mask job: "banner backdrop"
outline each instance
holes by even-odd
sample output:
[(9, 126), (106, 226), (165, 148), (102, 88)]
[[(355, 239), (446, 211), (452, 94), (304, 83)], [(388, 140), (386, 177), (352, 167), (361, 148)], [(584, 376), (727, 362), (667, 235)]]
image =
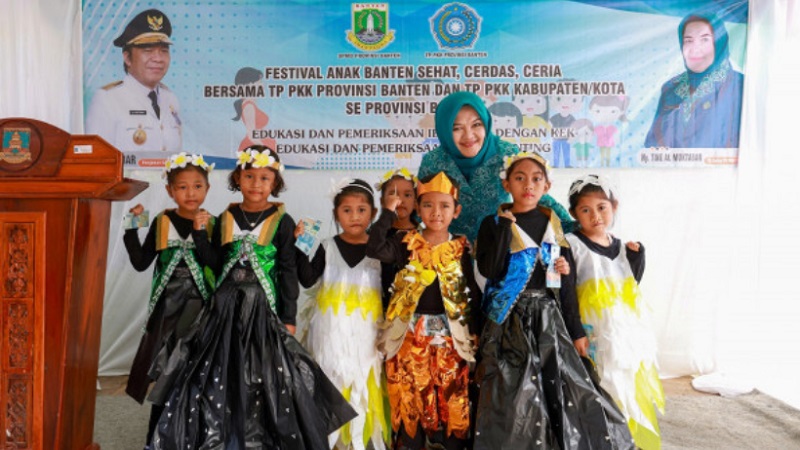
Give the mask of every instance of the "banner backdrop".
[[(165, 2), (84, 0), (84, 78), (87, 133), (98, 133), (126, 154), (127, 167), (160, 167), (165, 155), (180, 150), (207, 154), (222, 167), (233, 167), (234, 152), (253, 143), (275, 147), (288, 167), (319, 169), (386, 169), (404, 165), (416, 170), (423, 154), (439, 144), (433, 128), (436, 103), (455, 90), (473, 90), (489, 104), (495, 133), (525, 150), (539, 150), (555, 167), (704, 167), (736, 164), (748, 1), (738, 0), (641, 2), (637, 1), (550, 1), (456, 2), (412, 1), (373, 3), (334, 1), (201, 1)], [(126, 54), (118, 37), (130, 38), (129, 24), (151, 7), (158, 10), (140, 18), (143, 31), (170, 35), (169, 55)], [(162, 79), (152, 101), (139, 79), (149, 76)], [(681, 22), (689, 13), (706, 17), (708, 22)], [(131, 66), (126, 76), (124, 60)]]

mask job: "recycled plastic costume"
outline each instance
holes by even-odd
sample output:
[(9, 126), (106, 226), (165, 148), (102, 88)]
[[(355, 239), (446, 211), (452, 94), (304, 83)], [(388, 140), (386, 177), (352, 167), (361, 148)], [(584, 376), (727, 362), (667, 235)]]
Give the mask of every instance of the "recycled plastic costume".
[[(136, 229), (126, 229), (123, 239), (131, 262), (136, 270), (143, 271), (155, 260), (155, 267), (148, 307), (148, 317), (141, 340), (132, 364), (126, 390), (131, 397), (141, 404), (144, 400), (150, 383), (156, 378), (149, 377), (149, 372), (158, 355), (162, 350), (167, 354), (171, 352), (179, 340), (188, 333), (203, 305), (211, 296), (213, 275), (209, 278), (198, 261), (192, 234), (192, 220), (181, 217), (176, 210), (164, 210), (156, 216), (143, 244), (140, 245)], [(154, 403), (150, 424), (154, 424), (161, 412), (162, 406)], [(204, 231), (200, 236), (207, 240), (208, 236)]]
[(385, 262), (406, 266), (398, 272), (393, 285), (393, 293), (378, 340), (378, 349), (386, 356), (386, 372), (393, 430), (413, 439), (423, 431), (428, 438), (444, 433), (445, 439), (467, 439), (470, 428), (470, 409), (468, 393), (469, 377), (468, 363), (474, 363), (475, 339), (469, 330), (470, 306), (478, 301), (480, 290), (474, 280), (471, 258), (465, 237), (461, 236), (434, 246), (427, 242), (419, 232), (398, 233), (389, 239), (385, 237), (395, 218), (394, 212), (384, 210), (371, 230), (366, 254)]
[(545, 268), (551, 261), (554, 247), (564, 254), (569, 252), (558, 218), (550, 209), (540, 206), (530, 211), (515, 214), (516, 222), (500, 216), (488, 216), (482, 223), (478, 234), (477, 253), (478, 268), (488, 279), (485, 292), (483, 308), (488, 319), (481, 336), (480, 354), (481, 360), (476, 371), (476, 382), (480, 387), (475, 432), (475, 449), (602, 449), (633, 448), (631, 437), (622, 415), (605, 393), (595, 387), (572, 342), (584, 335), (577, 313), (574, 292), (562, 278), (561, 312), (553, 291), (545, 288)]
[[(568, 276), (574, 278), (581, 319), (589, 339), (589, 355), (597, 368), (601, 385), (614, 399), (626, 418), (637, 447), (648, 450), (660, 448), (660, 434), (655, 410), (664, 411), (665, 400), (656, 365), (656, 341), (649, 325), (648, 311), (642, 303), (639, 285), (645, 266), (644, 247), (640, 245), (639, 252), (626, 248), (618, 238), (609, 235), (611, 244), (607, 247), (595, 242), (580, 232), (566, 235), (572, 251), (568, 258), (570, 265), (576, 269)], [(570, 195), (581, 192), (582, 187), (590, 184), (602, 187), (610, 199), (613, 195), (602, 179), (589, 175), (584, 178), (584, 184), (573, 183)]]
[(155, 449), (241, 449), (246, 448), (293, 449), (328, 449), (327, 435), (354, 417), (355, 413), (309, 354), (287, 330), (283, 323), (293, 323), (298, 292), (293, 238), (294, 222), (285, 212), (282, 204), (273, 204), (252, 227), (239, 205), (233, 203), (220, 217), (211, 245), (197, 246), (201, 258), (209, 260), (212, 267), (221, 267), (215, 292), (210, 307), (198, 318), (197, 337), (187, 344), (188, 357), (176, 352), (171, 356), (170, 365), (180, 371), (175, 385), (162, 387), (157, 384), (152, 395), (166, 395), (168, 399), (152, 444)]
[(305, 344), (320, 366), (349, 401), (359, 416), (329, 436), (330, 447), (365, 449), (371, 440), (373, 449), (384, 449), (391, 438), (388, 416), (384, 403), (383, 361), (376, 347), (379, 323), (383, 317), (380, 280), (380, 261), (365, 257), (366, 244), (350, 244), (336, 236), (322, 242), (310, 263), (306, 255), (298, 251), (298, 277), (302, 285), (309, 288), (321, 278), (314, 301), (309, 301), (311, 312)]

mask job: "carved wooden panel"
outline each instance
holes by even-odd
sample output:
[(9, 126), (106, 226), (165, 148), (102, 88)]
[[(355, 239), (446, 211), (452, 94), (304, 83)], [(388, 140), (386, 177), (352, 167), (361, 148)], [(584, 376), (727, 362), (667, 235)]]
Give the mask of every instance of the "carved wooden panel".
[(37, 409), (34, 403), (35, 355), (36, 326), (35, 315), (36, 281), (34, 277), (36, 270), (36, 221), (24, 220), (29, 217), (12, 214), (0, 214), (0, 337), (0, 407), (0, 449), (29, 449), (35, 447), (33, 436), (34, 413)]

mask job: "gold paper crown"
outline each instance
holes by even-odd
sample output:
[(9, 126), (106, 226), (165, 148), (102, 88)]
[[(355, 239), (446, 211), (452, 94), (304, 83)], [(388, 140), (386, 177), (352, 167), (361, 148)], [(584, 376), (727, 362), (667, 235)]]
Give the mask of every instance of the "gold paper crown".
[(503, 157), (504, 162), (503, 167), (499, 175), (502, 180), (507, 179), (508, 173), (508, 169), (515, 163), (523, 159), (531, 159), (537, 162), (545, 169), (546, 175), (550, 175), (551, 168), (547, 160), (538, 153), (534, 151), (528, 152), (524, 150), (513, 155)]
[(417, 186), (417, 197), (419, 197), (426, 193), (433, 192), (437, 192), (452, 195), (454, 200), (458, 201), (458, 190), (451, 180), (446, 174), (445, 172), (438, 172), (431, 180), (426, 183), (420, 182)]

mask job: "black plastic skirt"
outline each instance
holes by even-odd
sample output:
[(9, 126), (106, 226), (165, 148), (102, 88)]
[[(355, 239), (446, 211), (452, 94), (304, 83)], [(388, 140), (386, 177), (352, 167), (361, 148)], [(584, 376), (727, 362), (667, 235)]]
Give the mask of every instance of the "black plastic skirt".
[(182, 354), (180, 348), (171, 358), (168, 372), (174, 374), (174, 382), (156, 386), (167, 400), (151, 445), (156, 449), (308, 449), (328, 449), (327, 435), (357, 415), (309, 354), (288, 331), (268, 305), (264, 292), (251, 268), (237, 268), (233, 269), (215, 294), (210, 308), (198, 318), (195, 337), (185, 343)]
[(130, 396), (140, 403), (144, 401), (149, 385), (153, 379), (148, 374), (159, 353), (170, 354), (179, 340), (187, 334), (201, 309), (203, 304), (202, 296), (193, 279), (188, 267), (176, 267), (163, 292), (153, 308), (148, 320), (130, 371), (126, 391)]
[(481, 359), (475, 374), (480, 390), (477, 412), (474, 448), (479, 449), (622, 449), (635, 448), (625, 419), (608, 394), (593, 383), (592, 375), (584, 364), (567, 332), (557, 302), (544, 291), (530, 290), (523, 293), (504, 324), (489, 321), (482, 332), (480, 349)]

